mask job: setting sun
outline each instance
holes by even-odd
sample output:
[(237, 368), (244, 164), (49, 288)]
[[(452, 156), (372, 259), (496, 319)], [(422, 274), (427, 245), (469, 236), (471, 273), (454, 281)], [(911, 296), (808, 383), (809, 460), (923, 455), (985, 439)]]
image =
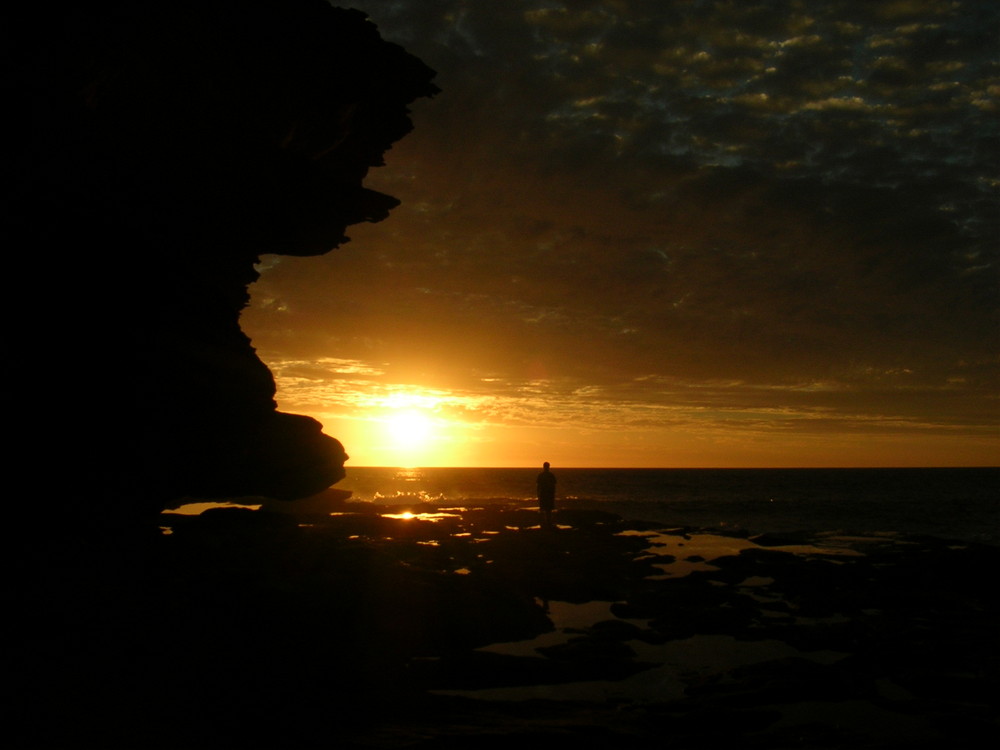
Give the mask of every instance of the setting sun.
[(410, 449), (433, 437), (434, 431), (434, 424), (432, 420), (427, 414), (416, 411), (410, 411), (391, 415), (385, 421), (386, 432), (391, 441), (401, 449), (405, 450)]
[(394, 413), (390, 412), (374, 422), (382, 433), (373, 442), (381, 446), (384, 454), (391, 459), (390, 464), (410, 466), (423, 465), (437, 453), (445, 430), (442, 424), (437, 424), (429, 412), (414, 410), (407, 410)]
[[(417, 106), (414, 135), (393, 146), (384, 168), (370, 170), (364, 186), (402, 201), (387, 220), (350, 226), (351, 244), (322, 257), (264, 258), (241, 324), (278, 380), (282, 409), (319, 417), (358, 465), (395, 465), (397, 441), (383, 434), (393, 419), (379, 402), (392, 391), (434, 394), (442, 402), (393, 407), (393, 413), (418, 409), (434, 426), (426, 438), (448, 451), (425, 459), (435, 465), (532, 466), (545, 459), (572, 466), (693, 467), (996, 465), (1000, 453), (996, 384), (996, 210), (986, 195), (997, 188), (993, 76), (996, 45), (982, 42), (999, 4), (987, 0), (740, 3), (709, 3), (685, 24), (674, 23), (677, 3), (592, 3), (577, 15), (567, 3), (408, 3), (362, 0), (385, 33), (407, 41), (438, 71), (445, 95)], [(647, 46), (628, 37), (649, 25), (658, 42)], [(442, 8), (462, 8), (462, 34), (457, 33)]]
[(9, 748), (125, 746), (356, 747), (551, 744), (570, 747), (745, 745), (867, 748), (977, 746), (978, 727), (997, 727), (999, 612), (986, 580), (1000, 562), (1000, 137), (1000, 0), (518, 0), (514, 2), (363, 0), (21, 3), (9, 53), (10, 113), (26, 133), (8, 142), (9, 270), (22, 299), (10, 332), (14, 466), (38, 469), (5, 507), (12, 593)]
[(458, 437), (465, 427), (447, 415), (448, 394), (423, 389), (401, 390), (379, 395), (365, 403), (353, 422), (357, 430), (353, 440), (356, 452), (352, 454), (359, 464), (369, 465), (374, 462), (383, 465), (411, 466), (447, 463), (459, 460), (455, 452), (464, 441)]

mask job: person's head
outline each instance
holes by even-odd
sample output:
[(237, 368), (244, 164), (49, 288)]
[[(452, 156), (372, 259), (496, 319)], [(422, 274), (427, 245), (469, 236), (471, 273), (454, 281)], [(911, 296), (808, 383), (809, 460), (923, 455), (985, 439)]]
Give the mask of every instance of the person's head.
[(544, 462), (543, 465), (543, 469), (548, 470), (550, 466), (549, 462)]

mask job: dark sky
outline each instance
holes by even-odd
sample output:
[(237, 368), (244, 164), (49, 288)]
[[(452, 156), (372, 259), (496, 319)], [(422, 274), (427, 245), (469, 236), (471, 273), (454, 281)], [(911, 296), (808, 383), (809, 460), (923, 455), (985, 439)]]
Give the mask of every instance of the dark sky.
[[(645, 0), (563, 1), (357, 0), (388, 40), (398, 42), (437, 71), (441, 95), (413, 105), (415, 130), (393, 148), (367, 183), (404, 201), (384, 223), (351, 228), (351, 242), (318, 259), (267, 258), (243, 325), (278, 378), (281, 407), (315, 415), (360, 464), (421, 464), (632, 466), (955, 465), (1000, 463), (998, 404), (998, 194), (1000, 187), (998, 4), (989, 0), (776, 0), (759, 3)], [(416, 431), (408, 438), (384, 434), (392, 426)]]

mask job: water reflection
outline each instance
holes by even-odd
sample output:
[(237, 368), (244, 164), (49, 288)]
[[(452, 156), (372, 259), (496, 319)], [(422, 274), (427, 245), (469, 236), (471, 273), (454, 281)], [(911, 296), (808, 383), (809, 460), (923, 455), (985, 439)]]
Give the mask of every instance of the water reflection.
[(398, 513), (383, 513), (378, 515), (383, 518), (402, 520), (412, 520), (414, 519), (424, 521), (437, 522), (445, 519), (462, 518), (459, 514), (455, 513), (441, 512), (419, 512), (405, 511)]
[[(697, 635), (689, 638), (653, 645), (634, 639), (626, 642), (635, 653), (634, 660), (659, 665), (621, 680), (599, 680), (553, 684), (530, 685), (472, 690), (432, 690), (437, 694), (496, 701), (521, 701), (530, 699), (597, 702), (626, 700), (635, 703), (656, 703), (684, 698), (690, 686), (738, 667), (789, 657), (802, 657), (821, 664), (831, 664), (845, 657), (846, 653), (826, 650), (803, 652), (779, 640), (742, 641), (727, 635)], [(480, 650), (512, 656), (541, 658), (538, 649), (564, 644), (581, 629), (614, 617), (610, 610), (611, 602), (592, 602), (577, 605), (566, 602), (549, 601), (548, 612), (557, 629), (526, 641), (495, 644)], [(626, 620), (642, 626), (644, 620)]]
[(652, 580), (682, 577), (696, 571), (715, 571), (720, 568), (710, 564), (710, 560), (740, 554), (742, 550), (758, 548), (754, 543), (742, 538), (708, 534), (687, 535), (683, 534), (631, 531), (624, 531), (621, 536), (639, 536), (647, 539), (650, 545), (645, 551), (647, 557), (671, 557), (671, 561), (653, 565), (664, 572), (659, 576), (650, 576)]
[(410, 492), (398, 490), (390, 494), (384, 494), (380, 492), (375, 492), (373, 496), (372, 502), (382, 504), (399, 504), (440, 503), (447, 499), (441, 494), (434, 496), (425, 491)]
[(240, 508), (252, 510), (258, 510), (262, 507), (262, 503), (252, 504), (245, 504), (234, 502), (210, 501), (196, 502), (185, 503), (176, 508), (171, 508), (164, 511), (164, 513), (172, 513), (182, 515), (196, 516), (207, 510), (219, 508)]
[(421, 470), (413, 468), (407, 469), (399, 469), (393, 476), (394, 479), (406, 482), (418, 482), (424, 480), (424, 474)]
[(630, 530), (621, 532), (620, 536), (636, 536), (648, 539), (650, 546), (644, 550), (647, 558), (668, 557), (674, 559), (653, 565), (663, 571), (662, 575), (648, 577), (652, 580), (683, 577), (695, 571), (715, 571), (720, 569), (711, 562), (722, 557), (736, 556), (747, 550), (768, 549), (802, 556), (821, 555), (826, 558), (865, 556), (849, 544), (857, 538), (831, 535), (824, 538), (821, 544), (788, 544), (764, 546), (746, 538), (703, 533), (687, 534), (675, 531), (659, 532)]
[(581, 604), (551, 600), (536, 600), (555, 625), (555, 630), (528, 640), (493, 644), (478, 650), (505, 655), (541, 657), (537, 649), (565, 643), (583, 629), (590, 627), (596, 622), (612, 619), (616, 619), (610, 610), (612, 602), (604, 601), (593, 601)]

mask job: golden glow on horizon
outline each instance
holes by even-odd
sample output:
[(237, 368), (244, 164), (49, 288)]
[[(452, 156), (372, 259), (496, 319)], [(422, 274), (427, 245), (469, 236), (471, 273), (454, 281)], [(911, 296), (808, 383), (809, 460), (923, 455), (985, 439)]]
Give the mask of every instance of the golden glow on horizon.
[[(672, 3), (643, 3), (642, 23), (656, 28), (661, 45), (629, 44), (637, 3), (599, 3), (600, 15), (561, 11), (568, 4), (464, 3), (461, 35), (434, 4), (396, 3), (383, 22), (407, 40), (418, 25), (442, 44), (440, 81), (481, 79), (523, 89), (524, 96), (502, 102), (483, 86), (416, 103), (416, 133), (394, 145), (383, 168), (370, 170), (365, 185), (403, 202), (386, 222), (351, 225), (349, 248), (317, 258), (265, 257), (240, 321), (278, 380), (281, 410), (315, 416), (344, 444), (354, 466), (519, 466), (684, 467), (958, 466), (1000, 464), (995, 321), (981, 295), (996, 279), (984, 192), (998, 183), (981, 154), (996, 93), (985, 72), (993, 61), (976, 28), (951, 0), (898, 0), (860, 14), (848, 3), (798, 2), (792, 18), (779, 4), (755, 4), (751, 24), (741, 3), (706, 3), (695, 24), (672, 24)], [(678, 101), (698, 102), (680, 119), (663, 109), (665, 90)], [(512, 106), (524, 133), (546, 133), (545, 138), (518, 138), (503, 113)], [(920, 47), (921, 65), (899, 74), (910, 52)], [(855, 210), (861, 184), (869, 211)], [(474, 109), (483, 127), (468, 127)], [(849, 75), (827, 74), (846, 63)], [(779, 125), (788, 138), (768, 137)], [(689, 44), (694, 27), (703, 45)]]
[(428, 412), (415, 409), (407, 409), (394, 412), (390, 411), (377, 420), (383, 431), (383, 445), (399, 458), (394, 463), (403, 466), (417, 466), (426, 462), (426, 457), (436, 451), (444, 427), (441, 422), (436, 422)]
[[(575, 381), (480, 378), (477, 385), (452, 388), (389, 380), (374, 364), (351, 360), (322, 360), (310, 371), (302, 361), (276, 362), (279, 409), (313, 416), (323, 423), (325, 433), (341, 440), (351, 458), (348, 466), (440, 467), (481, 466), (534, 467), (547, 460), (558, 466), (618, 468), (658, 467), (720, 468), (942, 466), (996, 465), (998, 438), (994, 429), (984, 426), (952, 443), (948, 427), (888, 413), (865, 413), (852, 405), (848, 411), (836, 407), (847, 386), (827, 383), (759, 385), (737, 381), (688, 382), (677, 379), (640, 379), (639, 386), (657, 385), (654, 394), (638, 400), (630, 387), (582, 387)], [(771, 401), (777, 394), (792, 405), (775, 406)], [(814, 403), (796, 404), (806, 392)]]
[(416, 411), (409, 411), (389, 416), (385, 424), (390, 439), (402, 450), (406, 451), (432, 438), (435, 425), (431, 418), (426, 414)]
[(459, 435), (468, 426), (449, 418), (444, 414), (448, 399), (448, 395), (419, 388), (397, 390), (371, 400), (351, 421), (352, 462), (356, 465), (388, 465), (406, 467), (453, 465), (462, 461), (461, 451), (456, 448), (464, 442)]

